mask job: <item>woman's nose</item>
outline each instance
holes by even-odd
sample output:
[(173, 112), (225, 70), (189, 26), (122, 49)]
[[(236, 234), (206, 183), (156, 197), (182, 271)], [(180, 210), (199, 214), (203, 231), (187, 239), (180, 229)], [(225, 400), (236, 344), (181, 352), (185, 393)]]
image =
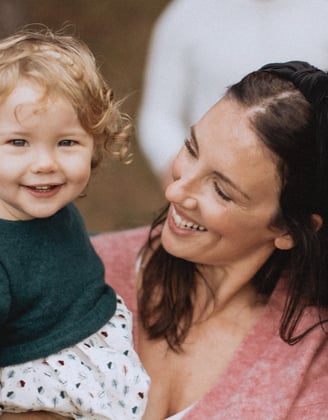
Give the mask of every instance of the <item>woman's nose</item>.
[(174, 179), (167, 187), (165, 193), (166, 198), (169, 202), (173, 202), (178, 204), (187, 209), (193, 209), (197, 207), (197, 202), (196, 195), (194, 189), (193, 179), (188, 177), (188, 178), (181, 177), (177, 179)]
[(167, 186), (165, 193), (166, 198), (169, 202), (173, 202), (178, 204), (186, 208), (191, 209), (197, 207), (196, 192), (196, 187), (197, 181), (195, 172), (195, 168), (191, 167), (190, 163), (188, 161), (185, 156), (184, 149), (182, 149), (172, 163), (171, 170), (172, 168), (172, 177), (173, 181)]

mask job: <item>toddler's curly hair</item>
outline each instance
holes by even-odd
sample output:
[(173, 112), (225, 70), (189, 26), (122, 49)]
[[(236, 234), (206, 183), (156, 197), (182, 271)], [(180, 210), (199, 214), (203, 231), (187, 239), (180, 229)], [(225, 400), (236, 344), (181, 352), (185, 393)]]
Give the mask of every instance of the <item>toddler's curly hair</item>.
[(23, 78), (41, 85), (44, 89), (44, 98), (54, 95), (62, 96), (70, 102), (77, 113), (80, 123), (87, 133), (93, 136), (95, 145), (94, 155), (91, 164), (92, 169), (97, 167), (106, 152), (123, 160), (127, 159), (129, 154), (131, 128), (130, 119), (119, 111), (119, 102), (115, 102), (113, 98), (113, 92), (98, 69), (94, 55), (83, 41), (73, 36), (64, 34), (63, 31), (54, 32), (42, 25), (36, 28), (29, 26), (6, 38), (0, 40), (0, 102), (3, 102), (15, 87), (19, 79)]

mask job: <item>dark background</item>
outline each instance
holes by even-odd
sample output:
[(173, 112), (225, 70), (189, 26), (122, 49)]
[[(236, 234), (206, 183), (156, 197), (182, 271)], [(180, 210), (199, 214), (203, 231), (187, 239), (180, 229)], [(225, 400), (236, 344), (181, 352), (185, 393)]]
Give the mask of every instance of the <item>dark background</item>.
[[(140, 102), (142, 90), (143, 78), (149, 39), (154, 22), (169, 0), (0, 0), (0, 37), (7, 36), (26, 24), (42, 23), (57, 31), (67, 22), (74, 28), (70, 30), (87, 43), (95, 55), (105, 77), (114, 91), (117, 99), (126, 98), (121, 109), (135, 120)], [(158, 180), (153, 176), (147, 163), (139, 150), (136, 135), (134, 135), (133, 142), (134, 160), (129, 166), (113, 160), (107, 161), (91, 180), (86, 197), (78, 200), (77, 204), (81, 211), (89, 231), (114, 230), (133, 227), (150, 222), (158, 209), (164, 202), (163, 194)]]

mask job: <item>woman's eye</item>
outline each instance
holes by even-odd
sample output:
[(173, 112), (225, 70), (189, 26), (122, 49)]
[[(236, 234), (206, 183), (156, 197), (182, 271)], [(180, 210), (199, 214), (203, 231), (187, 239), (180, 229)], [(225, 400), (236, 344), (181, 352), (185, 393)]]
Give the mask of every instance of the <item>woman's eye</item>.
[(229, 202), (233, 200), (223, 192), (216, 182), (214, 182), (214, 188), (216, 192), (223, 200)]
[(27, 145), (27, 141), (23, 139), (12, 139), (8, 142), (12, 145), (16, 147), (23, 147)]
[(59, 146), (70, 147), (76, 144), (77, 144), (77, 142), (73, 140), (68, 139), (64, 139), (59, 142)]
[(189, 139), (185, 139), (184, 143), (187, 150), (190, 155), (194, 157), (197, 157), (197, 155)]

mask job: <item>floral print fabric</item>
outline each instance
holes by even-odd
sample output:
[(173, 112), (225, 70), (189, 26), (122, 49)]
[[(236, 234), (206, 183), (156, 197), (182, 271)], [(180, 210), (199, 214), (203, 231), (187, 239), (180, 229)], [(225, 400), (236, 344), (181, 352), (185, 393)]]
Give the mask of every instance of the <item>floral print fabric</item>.
[(137, 420), (142, 418), (146, 403), (149, 384), (149, 379), (141, 364), (132, 344), (132, 316), (118, 295), (117, 309), (115, 314), (106, 325), (97, 332), (76, 345), (59, 352), (46, 358), (0, 369), (0, 411), (13, 412), (23, 412), (31, 410), (46, 410), (77, 419)]

